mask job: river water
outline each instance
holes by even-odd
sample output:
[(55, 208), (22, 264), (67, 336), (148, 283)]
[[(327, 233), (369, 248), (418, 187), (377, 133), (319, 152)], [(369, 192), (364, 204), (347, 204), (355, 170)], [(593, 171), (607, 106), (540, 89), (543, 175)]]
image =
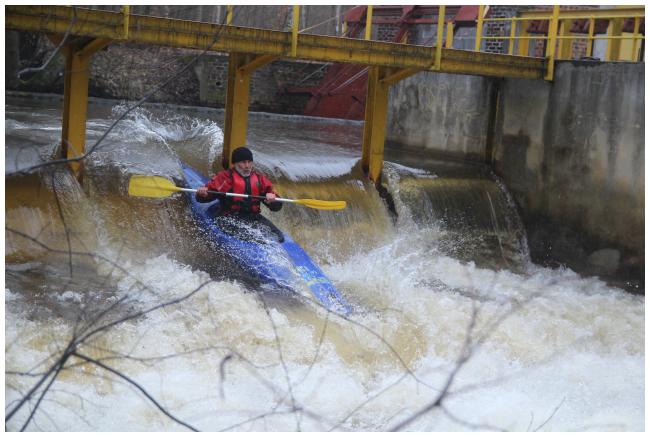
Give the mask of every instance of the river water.
[[(386, 151), (385, 183), (394, 203), (393, 212), (360, 172), (361, 123), (251, 113), (248, 138), (257, 166), (270, 176), (283, 197), (346, 200), (349, 206), (343, 211), (321, 211), (288, 204), (278, 213), (263, 212), (303, 247), (353, 305), (356, 311), (346, 319), (309, 305), (266, 299), (265, 287), (248, 278), (227, 257), (207, 245), (203, 233), (193, 225), (183, 193), (164, 199), (131, 198), (126, 187), (132, 174), (154, 174), (180, 180), (179, 160), (209, 174), (219, 169), (224, 112), (208, 109), (152, 106), (132, 111), (99, 145), (87, 159), (83, 186), (61, 169), (47, 167), (28, 174), (13, 173), (55, 156), (60, 136), (60, 102), (9, 98), (5, 107), (5, 401), (7, 430), (56, 431), (379, 431), (394, 429), (418, 431), (644, 431), (644, 299), (564, 268), (548, 269), (530, 263), (525, 237), (514, 207), (502, 184), (482, 167), (434, 160), (415, 152)], [(88, 143), (91, 147), (128, 106), (112, 101), (96, 101), (89, 108)]]

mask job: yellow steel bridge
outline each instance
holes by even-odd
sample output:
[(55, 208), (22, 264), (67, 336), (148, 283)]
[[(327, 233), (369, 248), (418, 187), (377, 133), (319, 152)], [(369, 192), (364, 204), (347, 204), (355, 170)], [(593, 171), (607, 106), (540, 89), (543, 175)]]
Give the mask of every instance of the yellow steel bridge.
[[(224, 165), (228, 166), (231, 150), (246, 143), (247, 120), (250, 80), (253, 71), (277, 59), (294, 59), (361, 64), (369, 66), (369, 73), (362, 152), (362, 166), (372, 180), (379, 183), (382, 169), (388, 92), (390, 85), (421, 71), (552, 80), (554, 51), (548, 50), (545, 58), (479, 52), (480, 30), (476, 51), (456, 50), (438, 44), (432, 47), (369, 40), (348, 38), (298, 33), (298, 5), (293, 8), (293, 29), (288, 32), (129, 14), (129, 7), (123, 7), (121, 12), (95, 10), (66, 6), (5, 6), (6, 29), (46, 33), (55, 44), (62, 44), (66, 61), (62, 140), (64, 157), (73, 158), (84, 153), (90, 58), (94, 53), (114, 41), (146, 44), (229, 53), (229, 66), (224, 133)], [(556, 6), (544, 15), (529, 14), (529, 19), (549, 18), (549, 45), (555, 46), (558, 26), (562, 26), (560, 7)], [(439, 6), (438, 42), (442, 40), (445, 12), (444, 6)], [(71, 167), (80, 177), (82, 169), (82, 162), (71, 162)], [(644, 14), (643, 8), (637, 8), (627, 14), (637, 19)], [(483, 9), (481, 5), (477, 29), (481, 28), (483, 21)], [(368, 6), (368, 21), (370, 25), (372, 7)]]

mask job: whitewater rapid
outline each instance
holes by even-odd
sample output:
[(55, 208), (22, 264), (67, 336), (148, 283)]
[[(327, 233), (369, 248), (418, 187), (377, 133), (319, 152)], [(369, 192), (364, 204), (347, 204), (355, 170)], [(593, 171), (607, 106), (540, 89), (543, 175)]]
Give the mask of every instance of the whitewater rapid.
[[(74, 278), (68, 278), (69, 256), (48, 253), (5, 231), (5, 402), (7, 414), (61, 354), (70, 340), (99, 326), (110, 326), (79, 345), (78, 351), (112, 370), (70, 357), (40, 403), (27, 431), (186, 431), (190, 427), (203, 431), (383, 431), (393, 429), (431, 405), (445, 389), (443, 401), (404, 427), (410, 431), (644, 431), (644, 298), (626, 293), (595, 278), (582, 277), (566, 268), (548, 269), (526, 262), (517, 269), (492, 269), (450, 255), (442, 243), (449, 231), (442, 222), (420, 220), (404, 178), (435, 180), (433, 171), (387, 163), (399, 217), (390, 216), (374, 189), (360, 178), (354, 146), (359, 144), (360, 127), (346, 124), (343, 139), (337, 125), (301, 118), (251, 120), (253, 146), (260, 165), (276, 177), (284, 195), (346, 196), (351, 209), (343, 215), (312, 211), (286, 211), (270, 217), (306, 249), (356, 309), (348, 320), (309, 305), (286, 305), (265, 297), (264, 291), (239, 276), (210, 271), (192, 254), (206, 251), (188, 228), (180, 199), (140, 204), (118, 193), (128, 174), (159, 164), (158, 170), (173, 177), (176, 156), (208, 170), (204, 157), (217, 161), (223, 136), (215, 121), (177, 108), (174, 116), (139, 111), (90, 163), (88, 189), (64, 200), (64, 214), (80, 214), (79, 222), (89, 224), (78, 231), (92, 256), (73, 256)], [(37, 238), (47, 222), (48, 243), (66, 247), (53, 200), (46, 209), (35, 205), (5, 206), (7, 225)], [(48, 149), (49, 131), (58, 123), (57, 114), (18, 105), (7, 113), (6, 134)], [(45, 386), (5, 424), (10, 432), (21, 428)], [(115, 115), (104, 115), (89, 121), (99, 134)], [(133, 152), (116, 147), (125, 137), (144, 146)]]

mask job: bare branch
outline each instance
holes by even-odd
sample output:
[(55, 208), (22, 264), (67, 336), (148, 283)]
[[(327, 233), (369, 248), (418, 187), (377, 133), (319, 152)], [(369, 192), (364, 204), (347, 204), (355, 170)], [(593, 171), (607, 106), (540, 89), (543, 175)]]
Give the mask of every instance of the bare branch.
[(486, 424), (475, 424), (459, 418), (453, 414), (442, 404), (439, 409), (449, 418), (453, 421), (471, 429), (476, 430), (485, 430), (499, 432), (506, 432), (509, 430)]
[(225, 366), (226, 362), (233, 358), (233, 354), (227, 354), (221, 361), (219, 367), (220, 382), (219, 384), (220, 392), (220, 396), (222, 400), (225, 399), (224, 392), (224, 387), (223, 387), (225, 380)]
[(555, 415), (562, 405), (566, 399), (566, 397), (565, 396), (555, 408), (548, 418), (534, 430), (536, 432), (542, 429)]
[[(293, 394), (293, 390), (292, 385), (287, 367), (283, 356), (282, 349), (276, 326), (266, 302), (263, 297), (260, 299), (263, 304), (264, 309), (268, 317), (272, 327), (275, 339), (275, 342), (278, 353), (279, 359), (281, 363), (284, 373), (287, 384), (287, 388), (289, 395), (291, 399), (291, 403), (293, 411), (297, 411), (296, 406), (296, 402), (295, 398)], [(300, 421), (296, 416), (296, 421), (297, 431), (300, 431)]]
[(116, 375), (125, 380), (142, 392), (161, 412), (175, 422), (193, 431), (197, 432), (199, 430), (177, 418), (170, 413), (153, 398), (141, 385), (122, 373), (100, 362), (75, 351), (72, 355), (91, 363), (108, 371)]
[(32, 72), (39, 72), (45, 69), (54, 58), (60, 51), (68, 40), (71, 31), (77, 19), (77, 14), (76, 7), (72, 6), (73, 16), (67, 29), (61, 41), (45, 62), (39, 67), (31, 68), (27, 68), (20, 70), (17, 74), (18, 79), (20, 79), (22, 75)]
[(24, 431), (29, 424), (37, 410), (44, 397), (52, 385), (55, 381), (62, 368), (63, 364), (65, 364), (65, 360), (62, 360), (57, 366), (55, 371), (50, 380), (48, 384), (45, 388), (41, 393), (36, 403), (27, 419), (19, 431)]
[(399, 431), (407, 426), (425, 414), (437, 407), (441, 406), (442, 402), (453, 382), (457, 374), (468, 360), (471, 356), (471, 334), (475, 326), (478, 312), (476, 305), (473, 305), (473, 310), (466, 332), (465, 342), (462, 348), (458, 359), (454, 368), (448, 376), (446, 381), (439, 395), (431, 402), (419, 411), (401, 422), (392, 428), (391, 431)]

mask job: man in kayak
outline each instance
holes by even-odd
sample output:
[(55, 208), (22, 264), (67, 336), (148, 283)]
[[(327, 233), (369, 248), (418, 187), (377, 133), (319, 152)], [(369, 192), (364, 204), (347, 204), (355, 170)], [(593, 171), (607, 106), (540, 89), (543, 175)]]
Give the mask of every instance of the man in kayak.
[[(219, 208), (217, 220), (220, 227), (226, 232), (230, 231), (241, 235), (241, 227), (237, 223), (243, 221), (258, 228), (260, 223), (269, 227), (283, 241), (283, 235), (273, 224), (261, 215), (261, 202), (272, 211), (279, 211), (282, 207), (282, 203), (275, 200), (278, 196), (273, 189), (271, 181), (265, 176), (254, 169), (252, 150), (245, 147), (239, 147), (232, 152), (232, 168), (219, 172), (205, 185), (197, 189), (196, 200), (201, 203), (209, 202), (219, 199)], [(209, 190), (214, 191), (267, 197), (262, 201), (256, 198), (228, 196), (208, 193)]]
[(240, 197), (231, 197), (223, 195), (210, 194), (207, 190), (222, 192), (230, 192), (238, 194), (246, 194), (256, 196), (263, 196), (267, 198), (262, 202), (272, 211), (279, 211), (282, 207), (282, 203), (275, 201), (277, 194), (273, 190), (272, 183), (262, 174), (253, 169), (253, 155), (251, 150), (245, 147), (239, 147), (232, 152), (232, 168), (218, 173), (205, 185), (197, 189), (196, 200), (202, 203), (209, 202), (219, 198), (221, 206), (219, 215), (246, 214), (257, 214), (261, 213), (260, 199)]

